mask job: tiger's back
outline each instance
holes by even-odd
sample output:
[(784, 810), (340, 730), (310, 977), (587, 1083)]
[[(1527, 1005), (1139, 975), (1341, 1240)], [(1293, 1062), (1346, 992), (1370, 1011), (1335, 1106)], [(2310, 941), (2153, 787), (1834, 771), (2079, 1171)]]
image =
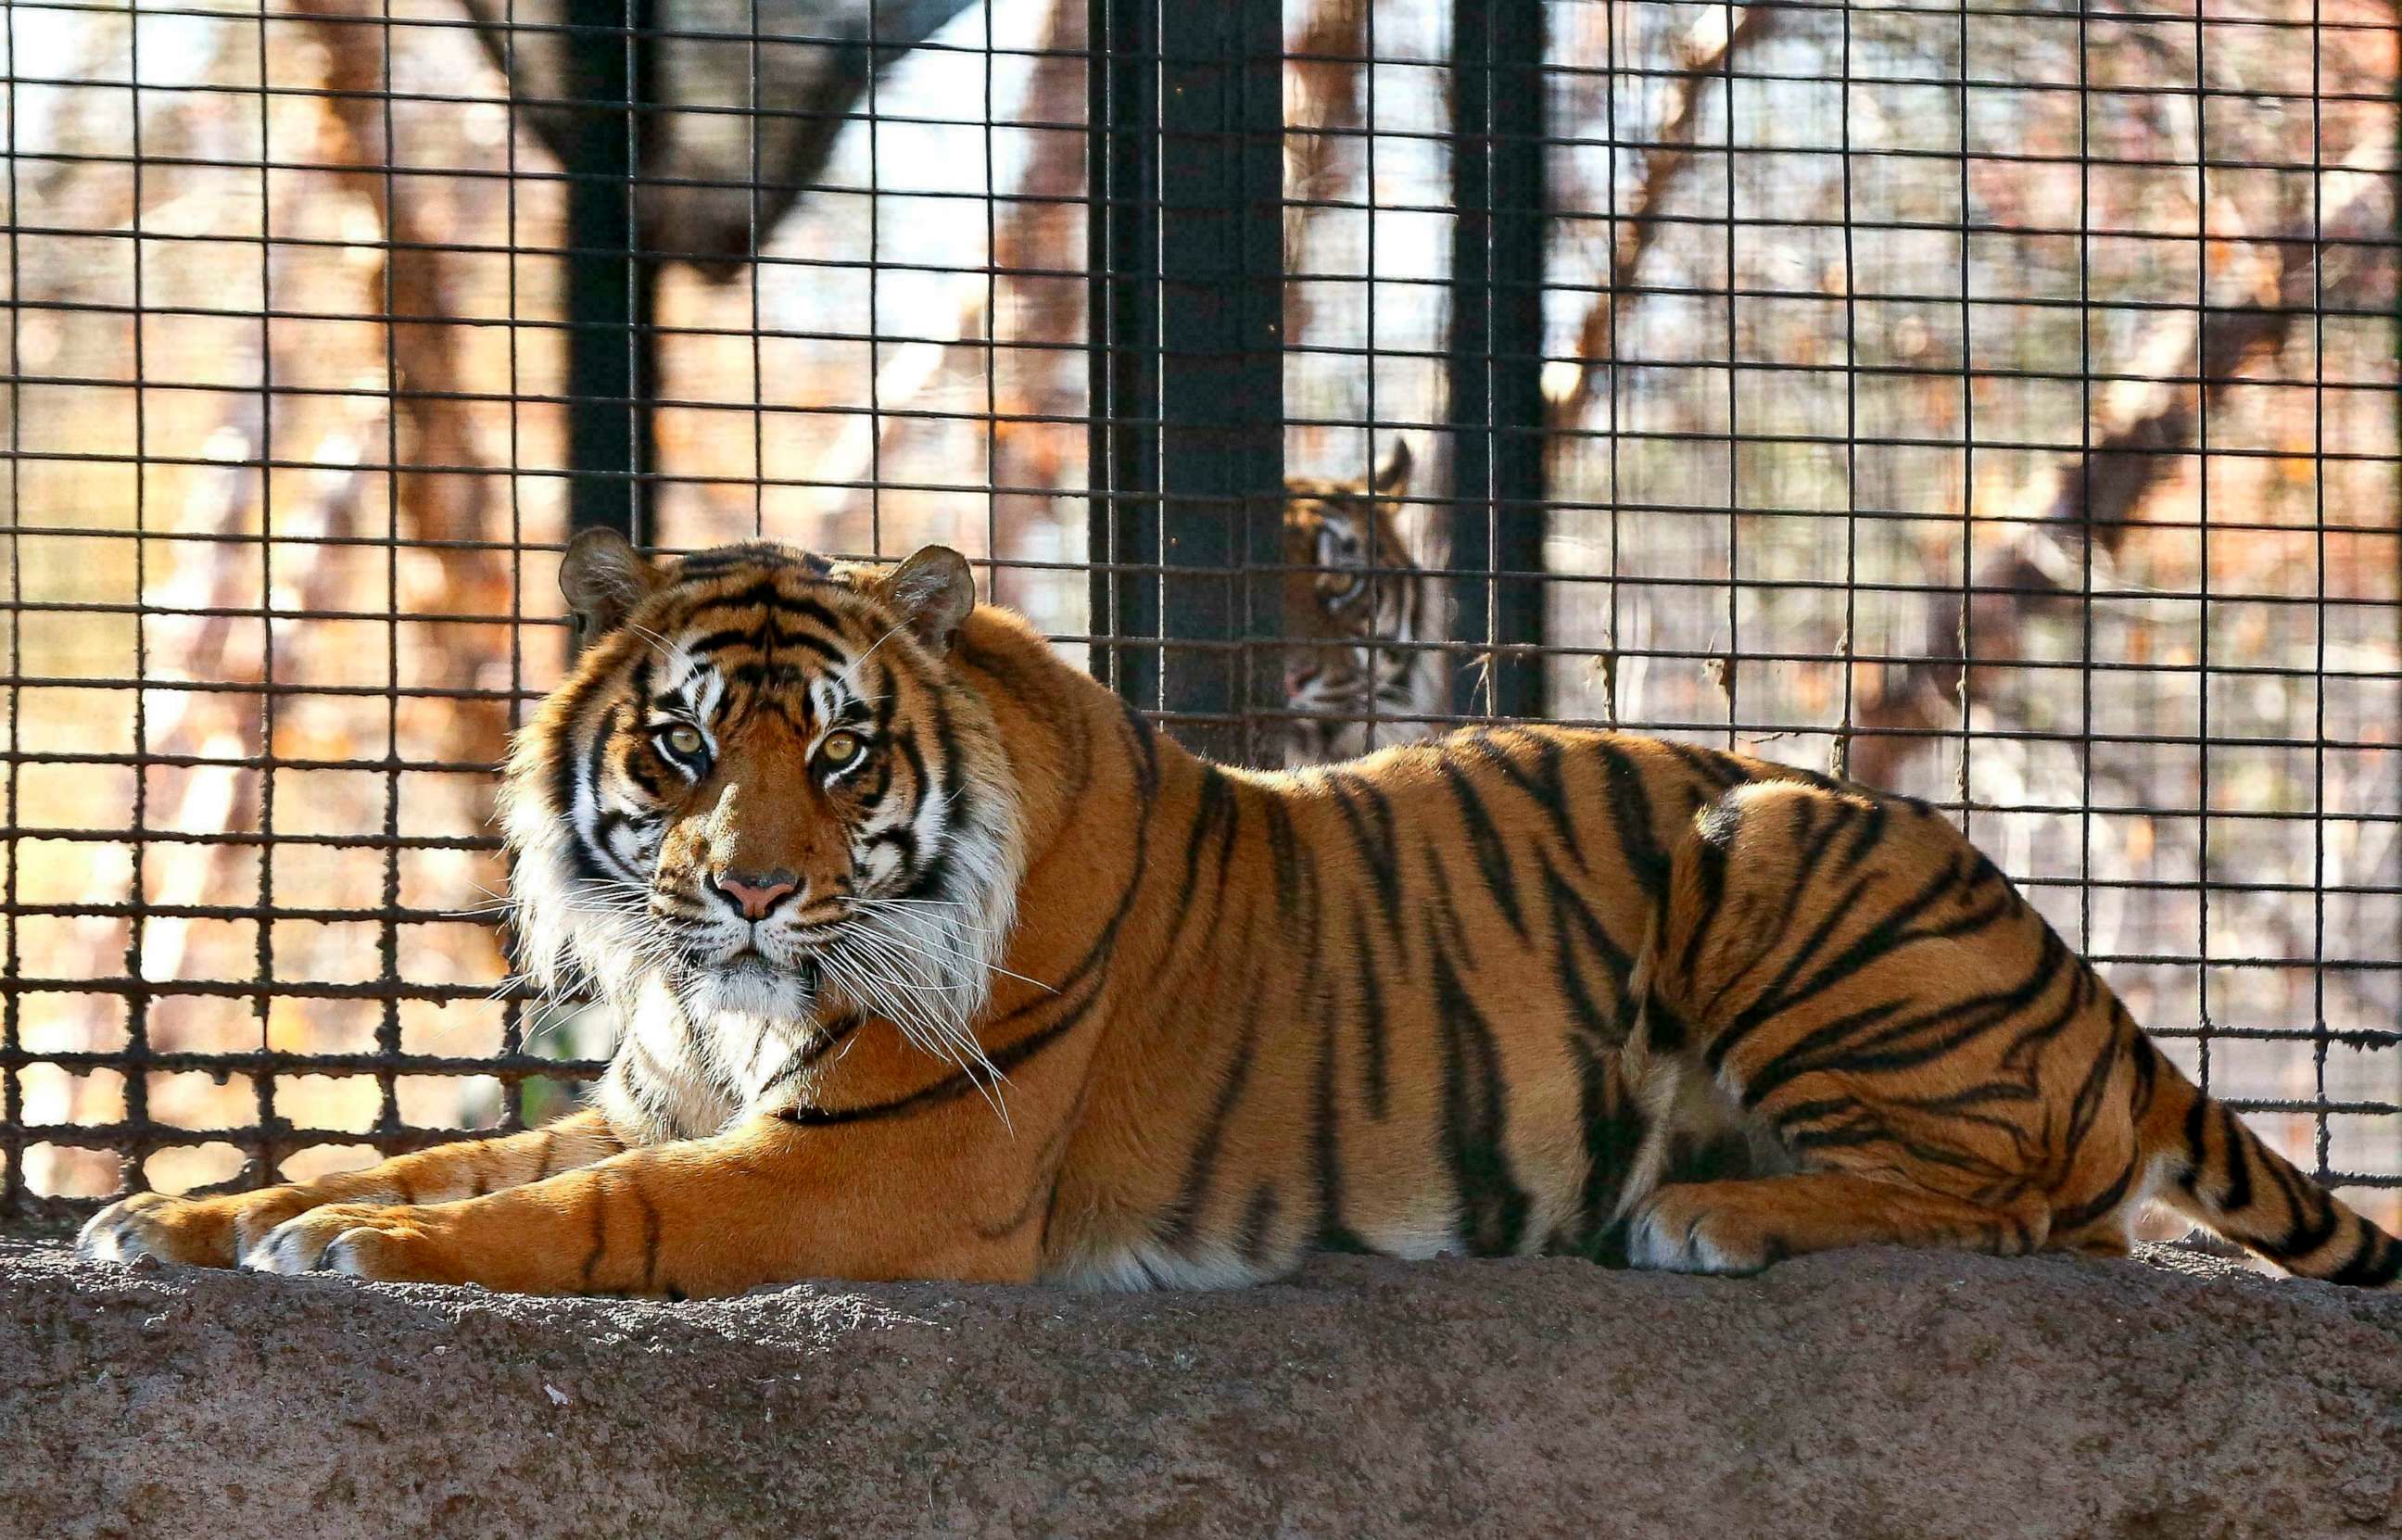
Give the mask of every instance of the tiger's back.
[(2187, 1083), (2024, 899), (1935, 811), (1791, 769), (1660, 739), (1523, 727), (1472, 732), (1287, 778), (1202, 768), (1189, 798), (1159, 807), (1173, 857), (1160, 875), (1169, 912), (1134, 964), (1139, 990), (1096, 1056), (1087, 1110), (1059, 1180), (1049, 1269), (1083, 1282), (1222, 1284), (1275, 1274), (1318, 1245), (1413, 1256), (1567, 1251), (1694, 1271), (1749, 1272), (1789, 1253), (1863, 1242), (2123, 1251), (2135, 1211), (2156, 1195), (2295, 1270), (2362, 1284), (2391, 1281), (2402, 1253)]

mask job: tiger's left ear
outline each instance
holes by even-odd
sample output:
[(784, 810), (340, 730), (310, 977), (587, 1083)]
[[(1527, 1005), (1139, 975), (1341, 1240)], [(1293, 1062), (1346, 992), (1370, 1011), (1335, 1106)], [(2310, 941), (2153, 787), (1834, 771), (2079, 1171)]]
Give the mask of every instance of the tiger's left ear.
[(1377, 495), (1395, 498), (1407, 492), (1413, 469), (1413, 458), (1406, 438), (1397, 438), (1393, 447), (1384, 462), (1375, 470), (1372, 482), (1372, 489)]
[(581, 530), (568, 544), (559, 571), (559, 586), (578, 627), (579, 642), (594, 640), (617, 627), (658, 584), (659, 573), (621, 535), (603, 527)]
[(973, 572), (965, 557), (947, 546), (931, 545), (921, 549), (875, 582), (872, 591), (901, 616), (919, 639), (939, 653), (947, 653), (976, 601)]

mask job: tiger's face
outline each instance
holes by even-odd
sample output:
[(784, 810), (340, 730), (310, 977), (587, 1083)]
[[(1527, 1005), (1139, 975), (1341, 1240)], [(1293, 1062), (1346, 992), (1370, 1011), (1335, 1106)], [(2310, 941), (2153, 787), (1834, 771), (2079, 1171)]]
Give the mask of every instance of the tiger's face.
[(993, 723), (979, 696), (954, 679), (948, 653), (973, 604), (973, 577), (957, 553), (932, 547), (889, 573), (846, 569), (781, 546), (741, 545), (652, 566), (614, 535), (588, 533), (571, 548), (561, 578), (590, 641), (569, 679), (518, 739), (504, 796), (520, 929), (535, 975), (549, 986), (584, 979), (618, 999), (663, 983), (690, 1021), (733, 1016), (803, 1026), (837, 1010), (881, 1015), (946, 1057), (974, 1051), (968, 1030), (1008, 928), (1021, 864), (1016, 800)]
[(1290, 479), (1283, 528), (1283, 557), (1288, 572), (1283, 593), (1284, 683), (1289, 710), (1286, 763), (1293, 766), (1347, 758), (1384, 744), (1423, 737), (1436, 730), (1422, 721), (1399, 720), (1443, 710), (1443, 679), (1440, 654), (1416, 648), (1429, 608), (1429, 576), (1415, 563), (1398, 521), (1398, 499), (1407, 492), (1413, 462), (1404, 442), (1364, 483)]

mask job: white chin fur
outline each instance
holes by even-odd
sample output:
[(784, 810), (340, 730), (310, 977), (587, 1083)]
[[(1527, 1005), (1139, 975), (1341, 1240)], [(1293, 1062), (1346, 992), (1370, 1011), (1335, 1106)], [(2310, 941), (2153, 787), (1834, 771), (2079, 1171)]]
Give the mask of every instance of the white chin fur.
[(807, 1020), (813, 1012), (814, 996), (801, 977), (752, 959), (724, 969), (714, 969), (696, 974), (683, 994), (700, 1015), (735, 1014), (771, 1022), (791, 1023)]

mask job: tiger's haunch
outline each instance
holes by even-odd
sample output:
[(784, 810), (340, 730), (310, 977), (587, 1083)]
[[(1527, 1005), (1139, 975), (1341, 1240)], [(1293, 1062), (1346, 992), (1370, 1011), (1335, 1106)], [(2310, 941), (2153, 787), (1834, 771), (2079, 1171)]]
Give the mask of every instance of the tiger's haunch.
[(619, 1022), (620, 1042), (593, 1107), (545, 1132), (421, 1152), (360, 1173), (226, 1198), (126, 1200), (86, 1229), (87, 1253), (561, 1292), (711, 1295), (804, 1277), (1033, 1280), (1119, 1286), (1228, 1285), (1277, 1275), (1321, 1246), (1414, 1256), (1571, 1252), (1652, 1267), (1740, 1273), (1800, 1252), (1866, 1243), (2118, 1252), (2140, 1206), (2159, 1199), (2299, 1273), (2361, 1285), (2393, 1284), (2402, 1251), (2188, 1083), (2006, 879), (1932, 809), (1777, 765), (1645, 737), (1532, 727), (1472, 732), (1291, 774), (1226, 770), (1186, 755), (1004, 611), (975, 607), (967, 563), (935, 547), (890, 571), (849, 570), (781, 546), (743, 545), (653, 565), (613, 538), (584, 536), (562, 572), (590, 643), (518, 744), (505, 793), (524, 955), (547, 985), (592, 989)]

